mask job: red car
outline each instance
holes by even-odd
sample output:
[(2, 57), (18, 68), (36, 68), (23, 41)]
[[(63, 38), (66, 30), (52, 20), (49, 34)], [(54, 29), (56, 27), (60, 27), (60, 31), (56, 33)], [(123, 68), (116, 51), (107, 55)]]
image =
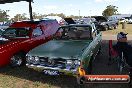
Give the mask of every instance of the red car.
[(44, 20), (36, 21), (27, 21), (17, 22), (13, 23), (10, 27), (5, 30), (1, 36), (0, 41), (0, 67), (3, 66), (10, 64), (12, 66), (19, 66), (24, 65), (26, 61), (25, 58), (26, 53), (35, 47), (48, 41), (49, 41), (56, 32), (59, 26), (58, 22), (56, 20), (48, 19), (42, 19)]

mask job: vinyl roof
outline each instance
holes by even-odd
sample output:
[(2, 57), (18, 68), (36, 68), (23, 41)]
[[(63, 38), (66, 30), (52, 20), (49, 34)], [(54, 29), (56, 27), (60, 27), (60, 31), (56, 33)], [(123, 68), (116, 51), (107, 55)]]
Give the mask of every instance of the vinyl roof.
[(28, 2), (33, 0), (0, 0), (0, 4), (10, 3), (23, 1), (27, 1)]

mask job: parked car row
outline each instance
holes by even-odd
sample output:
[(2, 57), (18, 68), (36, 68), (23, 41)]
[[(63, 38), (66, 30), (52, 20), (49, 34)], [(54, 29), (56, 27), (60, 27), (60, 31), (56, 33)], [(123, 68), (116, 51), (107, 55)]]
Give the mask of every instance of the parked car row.
[(95, 24), (97, 25), (98, 30), (103, 31), (105, 31), (113, 29), (117, 29), (118, 25), (118, 20), (110, 17), (108, 18), (101, 16), (94, 16), (94, 17), (96, 20)]
[(126, 18), (128, 19), (124, 18), (120, 18), (122, 19), (119, 19), (119, 22), (120, 24), (125, 23), (132, 24), (132, 18)]
[(77, 23), (78, 24), (87, 24), (91, 23), (95, 25), (96, 28), (100, 31), (104, 31), (113, 29), (117, 29), (118, 25), (118, 20), (116, 18), (110, 17), (107, 18), (103, 16), (92, 16), (94, 17), (86, 18), (81, 18), (77, 20), (73, 21), (75, 20), (69, 22), (69, 20), (70, 20), (72, 19), (68, 19), (65, 21), (71, 24), (72, 23), (73, 24)]
[(101, 45), (102, 35), (100, 31), (96, 29), (95, 25), (91, 23), (83, 24), (77, 24), (72, 20), (67, 19), (68, 25), (66, 25), (60, 26), (56, 20), (52, 19), (47, 19), (47, 18), (42, 20), (36, 21), (28, 21), (16, 22), (14, 23), (1, 34), (0, 43), (1, 43), (0, 52), (0, 66), (10, 65), (14, 67), (17, 66), (21, 66), (26, 64), (27, 67), (41, 69), (41, 71), (45, 74), (52, 75), (71, 74), (76, 76), (77, 78), (82, 76), (83, 75), (91, 74), (92, 70), (92, 64), (94, 60), (99, 53), (101, 49)]

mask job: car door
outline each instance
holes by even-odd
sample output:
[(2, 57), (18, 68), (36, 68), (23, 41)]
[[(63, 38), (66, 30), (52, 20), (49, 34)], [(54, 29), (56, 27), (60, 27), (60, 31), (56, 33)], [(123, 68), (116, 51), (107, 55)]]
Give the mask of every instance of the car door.
[(92, 32), (93, 42), (93, 54), (95, 57), (100, 47), (101, 37), (101, 33), (100, 32), (98, 33), (96, 29)]

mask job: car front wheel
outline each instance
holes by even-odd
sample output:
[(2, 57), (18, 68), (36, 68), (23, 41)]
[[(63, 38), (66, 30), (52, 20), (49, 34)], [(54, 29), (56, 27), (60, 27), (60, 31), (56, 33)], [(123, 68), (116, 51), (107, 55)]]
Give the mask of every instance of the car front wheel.
[(24, 65), (26, 61), (25, 62), (25, 58), (24, 54), (20, 53), (18, 54), (16, 54), (11, 57), (10, 63), (11, 67), (16, 67)]

